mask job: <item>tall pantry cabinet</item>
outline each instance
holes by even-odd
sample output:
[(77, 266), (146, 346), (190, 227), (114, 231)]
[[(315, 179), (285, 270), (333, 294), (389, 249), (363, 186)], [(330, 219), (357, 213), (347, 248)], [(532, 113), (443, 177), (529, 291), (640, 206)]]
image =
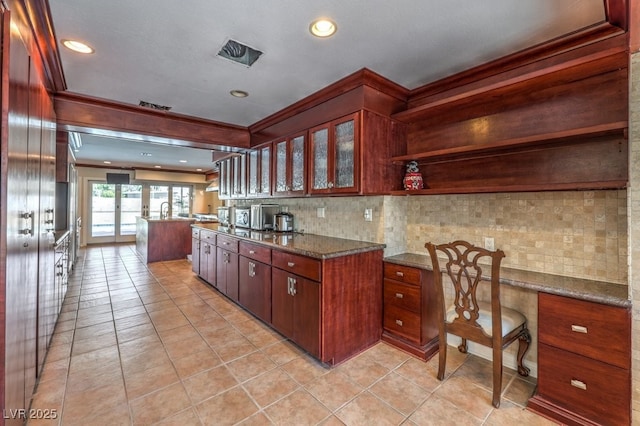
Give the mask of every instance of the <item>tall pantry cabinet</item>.
[(14, 2), (10, 2), (11, 13), (0, 4), (2, 44), (1, 60), (2, 78), (2, 114), (0, 146), (1, 159), (0, 172), (0, 240), (0, 351), (3, 361), (0, 365), (0, 386), (3, 414), (0, 424), (22, 424), (32, 395), (36, 381), (51, 335), (42, 332), (42, 314), (48, 312), (49, 297), (54, 288), (53, 227), (55, 199), (55, 116), (52, 100), (45, 86), (43, 64), (21, 8)]

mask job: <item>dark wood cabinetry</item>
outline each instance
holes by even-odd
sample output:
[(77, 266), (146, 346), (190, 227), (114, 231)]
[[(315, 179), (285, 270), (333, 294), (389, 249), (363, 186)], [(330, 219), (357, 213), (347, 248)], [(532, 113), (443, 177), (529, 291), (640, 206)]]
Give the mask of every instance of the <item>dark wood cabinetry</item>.
[(631, 332), (630, 313), (628, 309), (543, 293), (539, 293), (538, 304), (538, 385), (536, 395), (529, 400), (527, 408), (567, 424), (592, 424), (615, 425), (630, 424), (631, 405)]
[(398, 264), (390, 262), (384, 262), (384, 285), (383, 332), (382, 339), (424, 359), (428, 359), (438, 351), (438, 328), (435, 292), (432, 271)]
[(309, 130), (310, 151), (309, 156), (309, 190), (310, 194), (335, 193), (355, 193), (359, 192), (360, 140), (360, 124), (359, 113), (350, 115), (313, 128)]
[(261, 246), (241, 241), (239, 244), (240, 255), (239, 260), (239, 303), (256, 316), (266, 322), (271, 323), (272, 304), (271, 249)]
[[(320, 279), (320, 262), (307, 258), (278, 252), (274, 256), (272, 274), (272, 325), (279, 331), (289, 337), (301, 347), (317, 358), (321, 358), (320, 347), (320, 282), (314, 280)], [(294, 271), (304, 275), (297, 275)]]
[(247, 153), (247, 197), (267, 197), (271, 195), (271, 157), (272, 145), (268, 144), (265, 146), (259, 147)]
[(238, 289), (238, 276), (239, 272), (238, 267), (239, 258), (238, 253), (238, 239), (227, 236), (217, 235), (217, 250), (215, 270), (215, 283), (212, 283), (217, 289), (228, 297), (237, 302), (239, 300)]
[(216, 234), (213, 232), (205, 230), (200, 230), (199, 251), (199, 274), (204, 280), (213, 285), (215, 285), (216, 279)]
[(292, 196), (305, 194), (306, 190), (306, 157), (307, 145), (306, 141), (307, 133), (303, 132), (277, 141), (273, 143), (273, 173), (274, 177), (272, 194), (275, 196)]
[(191, 254), (192, 270), (195, 274), (200, 275), (200, 230), (192, 227), (192, 247)]

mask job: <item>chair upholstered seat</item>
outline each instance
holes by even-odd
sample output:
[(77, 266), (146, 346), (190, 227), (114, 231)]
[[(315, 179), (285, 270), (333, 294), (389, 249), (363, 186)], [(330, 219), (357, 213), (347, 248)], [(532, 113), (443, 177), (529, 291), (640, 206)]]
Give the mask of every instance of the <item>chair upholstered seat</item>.
[[(526, 323), (526, 317), (521, 313), (513, 309), (502, 307), (501, 310), (502, 334), (503, 337), (522, 325)], [(493, 332), (492, 328), (491, 311), (491, 304), (484, 302), (478, 302), (479, 312), (479, 316), (476, 322), (481, 326), (483, 330), (488, 336), (492, 336)], [(452, 323), (458, 316), (455, 310), (455, 306), (451, 305), (447, 311), (446, 317), (448, 323)]]

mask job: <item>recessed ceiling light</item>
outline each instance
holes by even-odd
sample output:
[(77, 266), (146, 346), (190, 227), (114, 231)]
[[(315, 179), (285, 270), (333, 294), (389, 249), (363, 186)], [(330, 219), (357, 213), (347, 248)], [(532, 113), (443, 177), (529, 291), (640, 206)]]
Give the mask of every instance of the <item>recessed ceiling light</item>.
[(157, 165), (153, 166), (156, 168), (160, 168), (163, 166)]
[(248, 96), (249, 95), (248, 92), (240, 90), (231, 90), (230, 93), (233, 96), (239, 98), (244, 98)]
[(180, 163), (187, 163), (187, 160), (179, 160)]
[(337, 25), (333, 21), (326, 18), (321, 18), (316, 20), (311, 23), (309, 29), (312, 34), (317, 37), (324, 38), (332, 36), (337, 30)]
[(103, 161), (104, 164), (111, 164), (111, 161)]
[(203, 170), (201, 168), (197, 168), (197, 169), (195, 170), (199, 172)]
[(62, 40), (62, 44), (69, 49), (76, 52), (85, 54), (89, 54), (94, 53), (94, 49), (88, 45), (80, 41), (64, 39)]

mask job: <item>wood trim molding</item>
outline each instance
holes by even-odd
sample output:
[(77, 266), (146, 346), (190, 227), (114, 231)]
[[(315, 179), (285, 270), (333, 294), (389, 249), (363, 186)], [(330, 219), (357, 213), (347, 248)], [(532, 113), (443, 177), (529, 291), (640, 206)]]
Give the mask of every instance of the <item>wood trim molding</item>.
[(137, 140), (152, 141), (192, 147), (213, 149), (223, 146), (231, 146), (241, 148), (249, 148), (250, 135), (247, 128), (163, 111), (158, 111), (123, 103), (66, 92), (55, 94), (54, 101), (58, 126), (60, 130), (75, 131), (106, 136), (119, 136)]
[(640, 51), (640, 0), (629, 0), (629, 43), (630, 53), (635, 53)]
[(610, 25), (618, 27), (624, 31), (627, 31), (629, 28), (629, 22), (628, 7), (627, 0), (604, 0), (604, 4), (606, 20)]

